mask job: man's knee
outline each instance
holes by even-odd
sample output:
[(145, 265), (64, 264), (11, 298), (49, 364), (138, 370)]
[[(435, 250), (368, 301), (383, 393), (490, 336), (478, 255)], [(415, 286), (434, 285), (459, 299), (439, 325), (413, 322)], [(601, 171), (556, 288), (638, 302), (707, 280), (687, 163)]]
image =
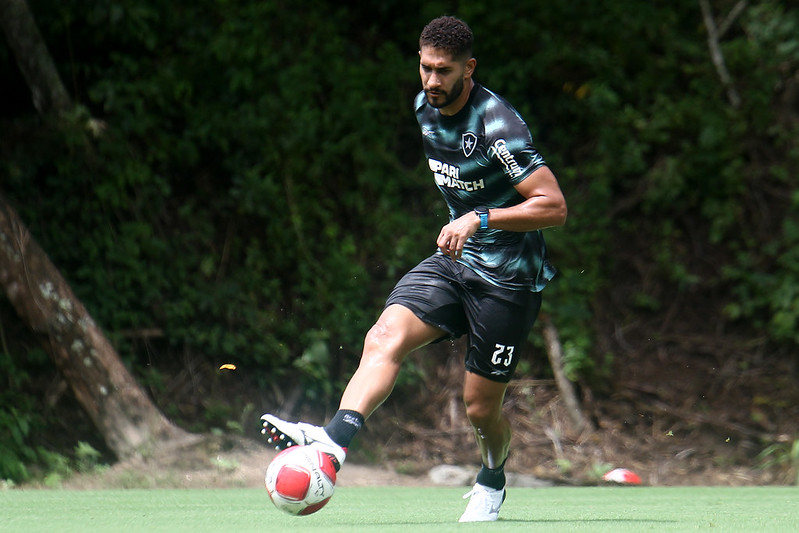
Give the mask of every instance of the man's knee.
[(381, 317), (368, 331), (365, 337), (361, 364), (371, 365), (384, 364), (401, 364), (411, 349), (411, 341), (409, 341), (409, 331), (402, 323)]
[(368, 330), (365, 339), (365, 344), (384, 345), (391, 339), (391, 330), (385, 323), (378, 321)]
[(364, 352), (372, 351), (397, 354), (401, 358), (414, 350), (431, 342), (443, 334), (441, 330), (424, 322), (408, 309), (398, 305), (392, 305), (385, 309), (377, 321), (367, 333), (364, 343)]
[(466, 396), (465, 394), (464, 401), (467, 417), (472, 425), (476, 427), (480, 427), (492, 424), (501, 418), (502, 398)]
[(497, 422), (502, 418), (502, 407), (507, 385), (489, 380), (467, 371), (463, 397), (467, 417), (472, 425), (476, 427), (487, 426)]

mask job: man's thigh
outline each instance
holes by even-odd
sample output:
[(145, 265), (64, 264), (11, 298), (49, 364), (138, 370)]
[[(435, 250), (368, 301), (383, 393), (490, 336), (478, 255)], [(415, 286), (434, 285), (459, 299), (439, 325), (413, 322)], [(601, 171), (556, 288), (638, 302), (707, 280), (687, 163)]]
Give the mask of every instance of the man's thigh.
[(387, 299), (386, 309), (392, 305), (401, 305), (409, 309), (422, 321), (443, 331), (442, 336), (435, 340), (442, 340), (460, 337), (469, 330), (462, 300), (464, 290), (462, 286), (460, 270), (464, 268), (445, 256), (433, 255), (420, 263), (405, 275), (396, 285)]
[(490, 380), (506, 383), (510, 380), (517, 365), (530, 332), (537, 318), (541, 303), (541, 293), (511, 291), (509, 295), (501, 289), (497, 290), (492, 286), (483, 291), (471, 291), (465, 301), (466, 316), (470, 324), (466, 358), (466, 369)]

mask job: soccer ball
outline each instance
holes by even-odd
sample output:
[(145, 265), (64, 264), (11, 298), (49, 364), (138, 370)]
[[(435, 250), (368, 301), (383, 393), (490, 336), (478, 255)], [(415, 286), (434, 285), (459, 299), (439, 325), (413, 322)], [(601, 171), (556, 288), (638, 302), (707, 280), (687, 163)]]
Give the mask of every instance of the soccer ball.
[(324, 453), (310, 446), (302, 446), (296, 445), (282, 451), (274, 458), (267, 468), (265, 478), (265, 486), (271, 500), (278, 509), (292, 515), (306, 515), (314, 513), (324, 507), (333, 495), (336, 479), (336, 470), (330, 458)]

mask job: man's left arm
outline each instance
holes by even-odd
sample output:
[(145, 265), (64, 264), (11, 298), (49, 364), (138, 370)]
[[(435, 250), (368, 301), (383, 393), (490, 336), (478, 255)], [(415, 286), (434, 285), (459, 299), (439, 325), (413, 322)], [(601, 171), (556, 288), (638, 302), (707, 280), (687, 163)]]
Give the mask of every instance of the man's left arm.
[[(567, 216), (567, 207), (565, 199), (556, 178), (548, 166), (544, 165), (539, 167), (526, 178), (515, 186), (516, 191), (525, 199), (521, 203), (507, 208), (496, 208), (490, 210), (488, 222), (489, 227), (508, 231), (527, 232), (565, 224)], [(479, 228), (479, 217), (475, 216)]]
[[(567, 215), (566, 202), (556, 178), (548, 166), (544, 165), (539, 167), (514, 187), (524, 199), (521, 203), (507, 208), (490, 208), (488, 219), (488, 227), (508, 231), (525, 232), (564, 225)], [(443, 227), (437, 239), (437, 245), (442, 252), (454, 259), (460, 258), (466, 241), (480, 228), (480, 217), (473, 212), (469, 212), (451, 222)]]

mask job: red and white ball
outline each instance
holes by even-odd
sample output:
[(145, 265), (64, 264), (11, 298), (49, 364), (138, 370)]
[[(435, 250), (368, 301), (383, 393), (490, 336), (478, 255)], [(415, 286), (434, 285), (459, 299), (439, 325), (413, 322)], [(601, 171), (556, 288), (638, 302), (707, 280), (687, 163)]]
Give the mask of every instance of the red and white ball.
[(278, 454), (267, 467), (265, 478), (265, 486), (271, 500), (278, 509), (292, 515), (307, 515), (318, 511), (328, 503), (334, 492), (336, 480), (336, 470), (330, 458), (325, 454), (310, 446), (292, 446)]

